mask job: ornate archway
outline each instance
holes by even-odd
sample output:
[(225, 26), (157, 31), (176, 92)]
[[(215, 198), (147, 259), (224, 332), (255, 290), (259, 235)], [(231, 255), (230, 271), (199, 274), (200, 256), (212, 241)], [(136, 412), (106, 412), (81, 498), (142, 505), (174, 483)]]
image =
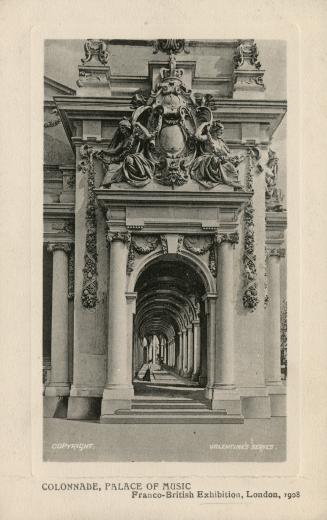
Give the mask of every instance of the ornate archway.
[[(142, 346), (145, 338), (158, 337), (160, 342), (158, 350), (152, 343), (150, 350), (151, 360), (159, 369), (163, 366), (186, 378), (199, 381), (201, 366), (201, 350), (206, 350), (204, 331), (206, 327), (205, 308), (205, 298), (212, 281), (200, 264), (191, 260), (183, 255), (171, 254), (161, 255), (150, 258), (141, 265), (135, 278), (134, 294), (136, 295), (135, 318), (133, 322), (133, 372), (134, 376), (141, 367), (142, 355)], [(203, 372), (202, 379), (206, 376)]]

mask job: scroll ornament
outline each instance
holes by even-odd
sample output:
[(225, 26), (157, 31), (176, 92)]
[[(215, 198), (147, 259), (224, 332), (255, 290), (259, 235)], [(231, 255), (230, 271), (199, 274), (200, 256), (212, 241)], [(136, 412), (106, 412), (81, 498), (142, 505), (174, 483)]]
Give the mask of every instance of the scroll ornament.
[(169, 54), (174, 54), (183, 52), (183, 51), (188, 54), (190, 52), (186, 47), (186, 43), (185, 39), (158, 39), (154, 41), (154, 49), (153, 53), (155, 54), (159, 52), (160, 51)]
[(259, 55), (256, 43), (252, 40), (240, 40), (234, 58), (234, 64), (236, 69), (244, 67), (248, 65), (250, 68), (261, 69), (261, 64), (258, 60), (258, 55)]
[(103, 65), (107, 65), (109, 60), (109, 53), (107, 48), (107, 44), (101, 39), (87, 39), (84, 44), (85, 57), (81, 60), (83, 64), (87, 63), (91, 61), (93, 57), (96, 57), (99, 62)]
[(94, 151), (92, 147), (88, 145), (83, 145), (80, 149), (80, 153), (81, 159), (79, 163), (79, 167), (83, 174), (87, 175), (87, 195), (86, 216), (85, 220), (86, 224), (86, 236), (83, 275), (82, 294), (82, 306), (89, 309), (96, 307), (97, 297), (97, 289), (98, 285), (97, 278), (97, 239), (96, 235), (97, 229), (94, 186), (95, 188), (95, 174), (93, 157)]

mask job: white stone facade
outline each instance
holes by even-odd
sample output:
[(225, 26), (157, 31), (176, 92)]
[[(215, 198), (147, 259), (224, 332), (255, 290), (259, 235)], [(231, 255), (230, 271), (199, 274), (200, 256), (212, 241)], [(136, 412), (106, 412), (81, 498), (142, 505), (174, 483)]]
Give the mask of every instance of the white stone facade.
[[(46, 120), (44, 202), (44, 326), (45, 358), (51, 356), (51, 376), (47, 380), (44, 398), (46, 416), (65, 416), (69, 419), (99, 419), (105, 423), (119, 410), (130, 410), (134, 394), (134, 379), (141, 367), (151, 359), (201, 388), (210, 408), (237, 418), (284, 416), (286, 408), (286, 385), (281, 372), (281, 304), (285, 294), (286, 211), (278, 176), (278, 159), (274, 151), (274, 134), (286, 112), (286, 101), (265, 99), (264, 71), (258, 61), (257, 48), (253, 40), (227, 40), (207, 41), (161, 40), (155, 48), (153, 42), (90, 40), (85, 47), (85, 57), (80, 66), (76, 91), (46, 78)], [(56, 157), (56, 147), (61, 141), (65, 160), (60, 164), (47, 161), (47, 157)], [(214, 125), (223, 125), (223, 136), (214, 137)], [(118, 133), (122, 121), (126, 121), (127, 137)], [(131, 144), (135, 129), (135, 149), (126, 151)], [(63, 135), (72, 149), (67, 150)], [(238, 180), (231, 180), (237, 170)]]

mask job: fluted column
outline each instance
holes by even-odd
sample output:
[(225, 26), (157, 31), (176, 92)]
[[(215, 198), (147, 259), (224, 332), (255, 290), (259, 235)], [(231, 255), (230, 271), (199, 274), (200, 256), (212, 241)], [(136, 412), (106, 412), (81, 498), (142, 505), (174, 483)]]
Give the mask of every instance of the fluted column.
[(240, 400), (239, 393), (235, 390), (234, 367), (234, 261), (234, 246), (238, 241), (238, 233), (220, 235), (217, 237), (218, 251), (218, 260), (217, 289), (218, 297), (216, 313), (217, 325), (216, 356), (213, 395), (213, 408), (219, 408), (223, 406), (227, 411), (227, 413), (240, 413)]
[(265, 377), (267, 385), (277, 385), (281, 383), (280, 334), (280, 314), (281, 310), (280, 301), (280, 258), (284, 256), (285, 253), (283, 249), (270, 249), (268, 259), (268, 289), (269, 299), (266, 311), (268, 314), (268, 330), (267, 339), (265, 343)]
[(188, 348), (187, 343), (187, 334), (186, 329), (182, 329), (182, 334), (183, 352), (183, 357), (182, 374), (185, 375), (187, 374), (187, 358), (188, 360), (187, 351)]
[(187, 366), (187, 373), (189, 377), (191, 377), (193, 372), (193, 358), (194, 354), (193, 335), (193, 329), (191, 324), (187, 326), (188, 355)]
[(107, 238), (110, 244), (110, 259), (109, 282), (108, 307), (108, 347), (107, 378), (102, 401), (102, 416), (113, 413), (116, 409), (130, 406), (130, 401), (133, 395), (133, 388), (131, 380), (131, 346), (128, 342), (130, 321), (128, 317), (126, 295), (126, 270), (128, 250), (128, 244), (131, 236), (127, 233), (113, 233), (109, 232)]
[(200, 370), (201, 343), (200, 330), (200, 321), (198, 320), (194, 320), (193, 323), (193, 343), (194, 347), (193, 360), (193, 367), (192, 380), (197, 381), (199, 376)]
[(49, 397), (64, 396), (69, 395), (70, 387), (69, 382), (68, 359), (68, 255), (70, 248), (70, 244), (66, 243), (53, 243), (48, 245), (48, 251), (53, 252), (52, 299), (52, 317), (51, 340), (51, 376), (49, 385), (45, 388), (45, 395)]

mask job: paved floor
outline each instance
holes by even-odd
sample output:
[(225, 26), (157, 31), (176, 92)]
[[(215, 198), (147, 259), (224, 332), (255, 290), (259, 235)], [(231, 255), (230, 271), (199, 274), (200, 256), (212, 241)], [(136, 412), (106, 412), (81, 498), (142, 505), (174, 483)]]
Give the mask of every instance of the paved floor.
[[(242, 424), (101, 424), (97, 421), (71, 421), (64, 419), (44, 419), (44, 460), (57, 462), (62, 461), (86, 462), (95, 461), (104, 462), (108, 461), (125, 462), (137, 461), (212, 462), (279, 462), (285, 460), (286, 452), (286, 418), (273, 418), (269, 419), (248, 419)], [(135, 398), (163, 399), (171, 397), (177, 398), (198, 399), (203, 398), (203, 390), (178, 376), (162, 373), (156, 379), (156, 373), (150, 383), (135, 382)], [(76, 444), (89, 446), (82, 446), (76, 447)]]

